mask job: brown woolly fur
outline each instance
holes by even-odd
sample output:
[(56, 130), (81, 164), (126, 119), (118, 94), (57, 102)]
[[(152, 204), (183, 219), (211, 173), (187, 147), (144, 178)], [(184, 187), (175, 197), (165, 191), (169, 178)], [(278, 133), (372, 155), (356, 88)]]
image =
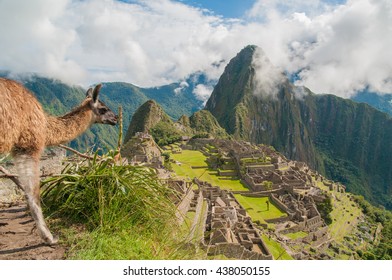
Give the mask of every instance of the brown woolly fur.
[(98, 85), (93, 89), (88, 89), (86, 98), (79, 106), (66, 115), (60, 117), (48, 116), (43, 110), (41, 105), (31, 93), (19, 83), (8, 79), (0, 78), (0, 154), (11, 152), (15, 160), (18, 170), (19, 179), (24, 189), (31, 213), (37, 225), (38, 231), (43, 239), (50, 244), (56, 243), (57, 239), (52, 236), (44, 221), (40, 204), (39, 179), (39, 159), (44, 147), (66, 143), (83, 133), (88, 127), (94, 123), (101, 123), (115, 125), (117, 122), (117, 116), (102, 102), (98, 100), (98, 94), (102, 85)]

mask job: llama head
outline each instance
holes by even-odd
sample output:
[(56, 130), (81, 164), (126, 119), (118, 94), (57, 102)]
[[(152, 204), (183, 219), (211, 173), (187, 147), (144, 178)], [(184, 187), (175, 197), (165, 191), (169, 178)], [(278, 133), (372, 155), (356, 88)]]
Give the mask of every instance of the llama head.
[(94, 115), (94, 123), (100, 123), (105, 124), (116, 125), (118, 120), (118, 118), (112, 110), (108, 107), (101, 101), (98, 98), (99, 92), (102, 86), (103, 85), (99, 84), (94, 88), (94, 91), (91, 87), (86, 93), (86, 98), (91, 98), (90, 104), (92, 111)]

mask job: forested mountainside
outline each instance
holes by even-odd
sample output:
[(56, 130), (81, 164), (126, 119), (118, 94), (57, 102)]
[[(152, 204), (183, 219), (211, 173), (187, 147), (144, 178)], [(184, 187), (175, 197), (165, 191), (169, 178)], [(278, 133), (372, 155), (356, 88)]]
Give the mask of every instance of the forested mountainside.
[[(279, 77), (274, 85), (274, 94), (265, 91), (265, 87), (259, 87), (256, 80), (257, 71), (261, 71), (252, 63), (256, 51), (261, 51), (255, 46), (248, 46), (241, 51), (227, 66), (207, 103), (206, 107), (216, 118), (222, 127), (237, 138), (273, 146), (290, 158), (306, 162), (312, 167), (328, 177), (346, 184), (349, 191), (361, 194), (374, 203), (384, 205), (387, 209), (392, 209), (392, 148), (390, 144), (392, 139), (392, 118), (364, 103), (358, 103), (332, 95), (316, 95), (306, 88), (300, 88), (295, 86), (284, 77)], [(273, 68), (267, 58), (263, 58), (262, 72)], [(267, 71), (265, 75), (272, 75)]]

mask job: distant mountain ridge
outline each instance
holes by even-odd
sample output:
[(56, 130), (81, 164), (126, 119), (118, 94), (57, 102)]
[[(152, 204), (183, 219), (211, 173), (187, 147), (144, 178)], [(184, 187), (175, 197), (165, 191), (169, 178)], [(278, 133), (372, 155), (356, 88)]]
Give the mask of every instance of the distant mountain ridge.
[(392, 94), (378, 94), (374, 92), (372, 92), (367, 89), (357, 93), (353, 96), (352, 95), (351, 99), (357, 102), (360, 102), (368, 104), (373, 107), (392, 116)]
[[(280, 79), (273, 95), (258, 88), (255, 81), (257, 73), (253, 60), (257, 46), (248, 46), (235, 56), (227, 66), (206, 105), (206, 109), (210, 111), (216, 118), (221, 126), (236, 138), (246, 140), (255, 143), (262, 143), (271, 145), (291, 159), (307, 162), (312, 167), (328, 177), (346, 184), (350, 190), (363, 195), (372, 202), (381, 204), (392, 210), (392, 148), (390, 144), (392, 139), (392, 119), (388, 115), (377, 110), (364, 103), (358, 103), (332, 95), (315, 95), (309, 89), (296, 87), (286, 78)], [(267, 59), (264, 59), (264, 70), (272, 68)]]
[[(100, 97), (113, 111), (117, 112), (120, 105), (123, 109), (123, 114), (124, 128), (127, 128), (134, 113), (142, 104), (151, 99), (156, 100), (163, 108), (168, 115), (173, 119), (177, 119), (184, 115), (190, 116), (193, 113), (203, 107), (203, 100), (199, 100), (193, 92), (197, 85), (206, 81), (205, 76), (200, 73), (196, 73), (184, 81), (159, 87), (149, 88), (141, 88), (129, 83), (116, 82), (110, 83), (104, 83), (101, 92)], [(64, 114), (80, 103), (85, 96), (86, 89), (79, 86), (71, 86), (60, 81), (34, 75), (26, 75), (26, 77), (22, 76), (18, 78), (28, 89), (34, 93), (47, 112), (54, 115), (60, 115)], [(112, 148), (116, 146), (119, 128), (99, 125), (94, 125), (82, 135), (70, 143), (71, 146), (79, 150), (84, 151), (92, 147)], [(0, 76), (4, 77), (8, 77), (9, 73), (1, 71)]]
[[(254, 80), (256, 73), (253, 57), (257, 47), (249, 45), (230, 61), (215, 87), (213, 92), (206, 105), (206, 110), (197, 111), (203, 107), (203, 100), (196, 98), (194, 91), (197, 85), (205, 82), (203, 75), (197, 74), (184, 81), (154, 88), (141, 88), (128, 83), (104, 83), (100, 97), (115, 112), (121, 104), (124, 114), (124, 130), (130, 126), (131, 118), (139, 107), (151, 98), (161, 105), (169, 121), (161, 123), (160, 132), (172, 127), (181, 135), (187, 134), (191, 135), (198, 131), (220, 137), (227, 137), (226, 131), (235, 138), (272, 145), (290, 158), (306, 162), (312, 167), (328, 177), (346, 184), (350, 190), (363, 195), (372, 202), (392, 210), (392, 152), (389, 144), (392, 137), (391, 118), (365, 104), (360, 104), (331, 95), (315, 95), (309, 89), (296, 87), (287, 79), (282, 79), (275, 86), (276, 91), (272, 96), (258, 91)], [(62, 82), (33, 75), (21, 81), (37, 96), (47, 112), (57, 115), (64, 114), (79, 103), (84, 98), (86, 89), (76, 86), (70, 86)], [(114, 147), (117, 143), (118, 128), (96, 125), (72, 142), (71, 146), (83, 151), (93, 146), (104, 147)], [(380, 99), (380, 105), (389, 100)], [(0, 73), (1, 77), (8, 73)], [(371, 99), (371, 95), (364, 98)]]

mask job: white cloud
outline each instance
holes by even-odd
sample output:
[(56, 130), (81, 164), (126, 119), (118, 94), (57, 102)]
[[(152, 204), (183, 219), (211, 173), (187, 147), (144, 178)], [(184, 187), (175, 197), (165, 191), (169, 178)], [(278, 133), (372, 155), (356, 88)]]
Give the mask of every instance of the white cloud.
[(194, 88), (193, 92), (198, 99), (204, 102), (204, 104), (206, 103), (212, 92), (214, 87), (202, 84), (199, 84)]
[(180, 87), (175, 88), (174, 91), (175, 94), (178, 94), (182, 92), (182, 90), (188, 87), (189, 87), (189, 85), (186, 81), (182, 81), (179, 86)]
[(279, 89), (279, 85), (286, 80), (281, 70), (271, 64), (271, 63), (261, 48), (257, 48), (253, 56), (252, 65), (255, 70), (255, 75), (253, 81), (254, 85), (253, 86), (255, 95), (276, 97), (278, 93)]
[[(369, 86), (371, 90), (378, 92), (392, 92), (392, 57), (389, 52), (392, 41), (392, 10), (392, 3), (387, 0), (351, 0), (344, 5), (334, 6), (320, 5), (319, 14), (309, 15), (303, 12), (299, 13), (294, 11), (306, 11), (306, 7), (302, 7), (298, 4), (297, 10), (288, 8), (289, 13), (281, 11), (274, 6), (273, 12), (269, 12), (268, 20), (261, 25), (266, 29), (271, 39), (267, 44), (260, 43), (270, 58), (273, 64), (282, 68), (289, 72), (299, 72), (300, 79), (297, 84), (306, 86), (318, 93), (333, 93), (344, 97), (348, 97), (357, 91)], [(283, 1), (269, 1), (277, 4)], [(299, 3), (299, 1), (290, 1), (289, 3)], [(267, 38), (263, 38), (265, 43)], [(320, 1), (312, 1), (316, 3)]]
[(229, 34), (228, 25), (219, 17), (207, 15), (200, 10), (171, 0), (154, 1), (138, 1), (134, 3), (125, 3), (112, 0), (90, 0), (82, 1), (62, 0), (58, 1), (44, 0), (32, 0), (27, 2), (20, 0), (2, 0), (0, 4), (0, 31), (2, 38), (0, 45), (0, 68), (17, 72), (35, 72), (63, 79), (70, 82), (86, 84), (101, 81), (125, 81), (144, 86), (150, 86), (163, 84), (181, 79), (196, 71), (204, 71), (216, 77), (222, 72), (222, 68), (218, 71), (211, 65), (227, 57), (227, 51), (221, 51), (222, 42)]
[(275, 17), (280, 14), (281, 15), (287, 16), (294, 13), (305, 13), (310, 16), (318, 15), (326, 11), (331, 9), (330, 1), (316, 0), (309, 0), (305, 1), (301, 0), (258, 0), (254, 5), (248, 12), (249, 16), (254, 18), (265, 19), (265, 18), (270, 19)]
[[(16, 72), (34, 72), (62, 79), (71, 83), (86, 85), (103, 81), (126, 81), (142, 86), (156, 86), (180, 80), (197, 71), (205, 72), (210, 78), (218, 79), (225, 65), (245, 45), (254, 44), (262, 48), (275, 66), (286, 71), (299, 73), (298, 85), (304, 85), (317, 92), (329, 92), (347, 96), (367, 86), (378, 92), (392, 92), (392, 57), (389, 50), (392, 43), (392, 4), (390, 0), (351, 0), (341, 5), (331, 5), (321, 0), (303, 1), (259, 0), (249, 12), (249, 21), (227, 20), (208, 12), (171, 0), (143, 0), (126, 3), (113, 0), (29, 0), (1, 0), (0, 5), (0, 70), (10, 70)], [(200, 96), (206, 97), (207, 91), (200, 90)]]

